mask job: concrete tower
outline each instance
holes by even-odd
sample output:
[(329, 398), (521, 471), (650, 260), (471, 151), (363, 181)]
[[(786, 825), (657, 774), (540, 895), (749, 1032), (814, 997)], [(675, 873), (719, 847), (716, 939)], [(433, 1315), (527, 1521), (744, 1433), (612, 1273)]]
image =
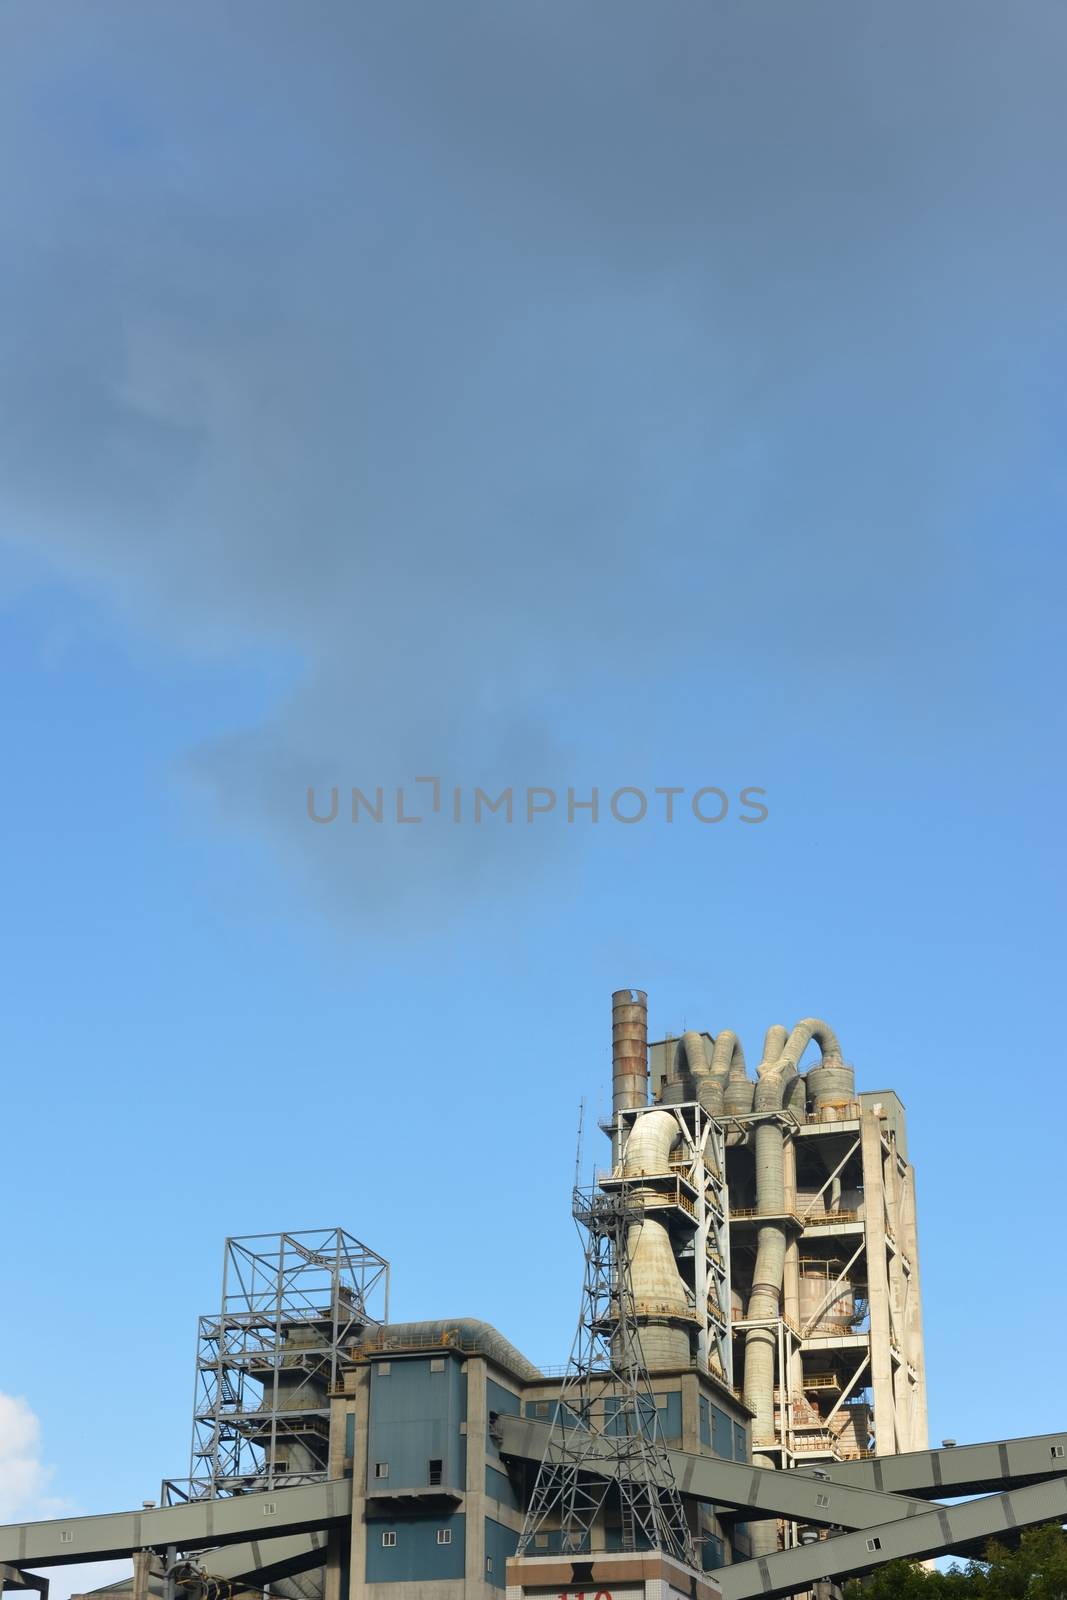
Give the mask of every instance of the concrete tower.
[[(755, 1082), (748, 1078), (735, 1035), (692, 1032), (651, 1045), (652, 1102), (666, 1109), (698, 1104), (713, 1119), (725, 1142), (733, 1376), (752, 1412), (753, 1461), (782, 1468), (926, 1448), (926, 1407), (914, 1175), (908, 1159), (903, 1105), (892, 1090), (859, 1091), (831, 1028), (817, 1019), (805, 1019), (792, 1029), (770, 1028)], [(775, 1548), (773, 1523), (753, 1528), (755, 1554)], [(801, 1058), (812, 1043), (821, 1054), (806, 1072), (801, 1070)], [(795, 1532), (784, 1525), (777, 1535), (789, 1543)]]

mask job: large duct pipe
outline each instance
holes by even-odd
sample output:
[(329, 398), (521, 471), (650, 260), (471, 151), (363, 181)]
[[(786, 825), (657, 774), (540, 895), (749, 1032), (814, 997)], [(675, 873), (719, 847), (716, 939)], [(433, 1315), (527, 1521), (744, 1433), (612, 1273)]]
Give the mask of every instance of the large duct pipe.
[(724, 1113), (726, 1092), (730, 1082), (746, 1078), (743, 1050), (736, 1034), (729, 1030), (724, 1030), (716, 1036), (710, 1069), (698, 1087), (698, 1098), (704, 1110), (712, 1117), (719, 1117)]
[[(656, 1218), (648, 1215), (627, 1229), (627, 1245), (631, 1282), (639, 1326), (644, 1364), (650, 1370), (688, 1365), (691, 1358), (689, 1327), (693, 1317), (666, 1226)], [(636, 1119), (623, 1153), (622, 1176), (629, 1180), (652, 1174), (668, 1172), (670, 1153), (681, 1137), (678, 1124), (670, 1112), (648, 1111)], [(653, 1186), (636, 1185), (633, 1192), (637, 1197), (654, 1194)]]
[(710, 1116), (720, 1116), (724, 1113), (727, 1087), (732, 1082), (742, 1085), (742, 1095), (747, 1096), (746, 1111), (751, 1109), (751, 1087), (747, 1078), (743, 1051), (737, 1035), (725, 1029), (714, 1039), (712, 1052), (709, 1058), (707, 1038), (700, 1033), (690, 1030), (683, 1034), (677, 1045), (671, 1075), (661, 1097), (661, 1103), (674, 1104), (697, 1099)]
[(765, 1035), (762, 1062), (774, 1062), (780, 1057), (785, 1047), (788, 1037), (788, 1032), (784, 1026), (780, 1024), (770, 1026)]
[(710, 1066), (707, 1042), (702, 1034), (689, 1029), (682, 1036), (675, 1047), (674, 1058), (668, 1068), (668, 1078), (663, 1087), (660, 1098), (660, 1104), (678, 1104), (697, 1099), (697, 1085), (707, 1076)]
[[(742, 1116), (750, 1114), (753, 1109), (755, 1086), (745, 1073), (742, 1062), (740, 1071), (732, 1070), (724, 1093), (723, 1111), (726, 1116)], [(741, 1136), (732, 1134), (731, 1138)]]
[(647, 994), (643, 991), (626, 989), (612, 994), (613, 1119), (622, 1110), (629, 1110), (645, 1106), (648, 1100), (647, 1035)]
[[(738, 1054), (732, 1061), (724, 1097), (724, 1111), (726, 1115), (747, 1115), (753, 1111), (756, 1086), (746, 1075), (743, 1057)], [(766, 1033), (764, 1043), (760, 1071), (769, 1063), (775, 1062), (782, 1053), (788, 1037), (786, 1029), (780, 1025), (773, 1025)]]
[(839, 1051), (832, 1056), (824, 1049), (822, 1060), (807, 1075), (807, 1083), (810, 1109), (818, 1115), (830, 1108), (839, 1108), (855, 1099), (855, 1076), (853, 1068), (841, 1060)]
[[(787, 1100), (795, 1106), (797, 1068), (804, 1051), (813, 1038), (820, 1045), (823, 1069), (841, 1068), (840, 1046), (831, 1029), (818, 1019), (807, 1018), (798, 1023), (786, 1038), (784, 1029), (776, 1026), (768, 1032), (754, 1097), (754, 1111), (772, 1113), (782, 1110)], [(758, 1448), (775, 1444), (774, 1377), (776, 1335), (772, 1325), (746, 1330), (744, 1396), (754, 1413), (753, 1428), (754, 1464), (771, 1467), (776, 1463)], [(749, 1321), (776, 1319), (779, 1315), (786, 1250), (786, 1230), (783, 1222), (767, 1222), (757, 1227), (757, 1252), (747, 1313)], [(780, 1122), (769, 1116), (755, 1126), (755, 1151), (757, 1212), (771, 1216), (785, 1211), (784, 1136)], [(774, 1522), (752, 1525), (752, 1556), (765, 1555), (777, 1547)]]

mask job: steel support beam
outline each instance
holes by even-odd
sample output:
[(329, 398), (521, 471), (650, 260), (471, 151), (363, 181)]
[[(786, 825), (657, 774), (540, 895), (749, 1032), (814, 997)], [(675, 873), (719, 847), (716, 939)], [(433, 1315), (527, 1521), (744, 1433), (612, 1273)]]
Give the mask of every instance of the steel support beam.
[(43, 1567), (125, 1557), (147, 1548), (189, 1551), (204, 1547), (269, 1540), (278, 1535), (318, 1531), (351, 1519), (352, 1497), (351, 1480), (330, 1480), (300, 1487), (215, 1500), (193, 1501), (165, 1508), (0, 1526), (0, 1565)]
[(922, 1499), (963, 1496), (1044, 1481), (1067, 1472), (1067, 1432), (921, 1451), (848, 1462), (827, 1462), (822, 1464), (830, 1481), (897, 1494), (909, 1494)]
[(1067, 1478), (1061, 1476), (1051, 1481), (950, 1506), (937, 1506), (918, 1514), (716, 1570), (714, 1577), (724, 1600), (769, 1600), (813, 1587), (821, 1581), (855, 1576), (897, 1559), (921, 1560), (952, 1552), (953, 1548), (1011, 1533), (1017, 1529), (1046, 1522), (1067, 1520)]
[(31, 1572), (24, 1573), (14, 1566), (0, 1563), (0, 1600), (1, 1600), (5, 1590), (12, 1591), (33, 1590), (41, 1596), (41, 1600), (47, 1600), (49, 1588), (49, 1580)]
[[(747, 1512), (750, 1520), (777, 1517), (824, 1526), (865, 1527), (925, 1512), (928, 1508), (924, 1501), (875, 1491), (869, 1488), (827, 1482), (805, 1474), (758, 1467), (674, 1450), (669, 1453), (677, 1486), (685, 1494), (715, 1504)], [(500, 1416), (496, 1425), (504, 1454), (531, 1460), (542, 1460), (550, 1437), (547, 1425), (511, 1416)], [(592, 1460), (588, 1469), (596, 1471)]]
[(241, 1584), (259, 1591), (275, 1581), (324, 1566), (326, 1560), (328, 1534), (324, 1531), (312, 1531), (226, 1546), (195, 1553), (194, 1558), (210, 1578)]

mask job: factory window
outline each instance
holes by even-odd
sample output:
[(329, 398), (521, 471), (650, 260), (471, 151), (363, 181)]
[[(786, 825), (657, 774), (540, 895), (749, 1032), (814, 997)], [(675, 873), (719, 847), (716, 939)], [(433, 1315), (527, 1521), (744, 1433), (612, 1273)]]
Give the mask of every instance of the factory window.
[(547, 1548), (548, 1544), (548, 1535), (545, 1533), (537, 1533), (534, 1538), (535, 1547), (540, 1548)]
[(881, 1540), (876, 1537), (866, 1540), (866, 1547), (868, 1551), (873, 1552), (881, 1549)]
[(544, 1417), (549, 1415), (550, 1407), (550, 1403), (546, 1401), (541, 1401), (536, 1403), (535, 1410), (536, 1415), (540, 1417)]
[(66, 1530), (62, 1530), (60, 1534), (60, 1542), (65, 1543), (72, 1543), (74, 1537), (73, 1532)]
[(381, 1541), (383, 1547), (395, 1547), (397, 1543), (397, 1535), (395, 1530), (387, 1530), (382, 1532)]
[(376, 1369), (377, 1376), (382, 1377), (391, 1375), (391, 1362), (387, 1361), (382, 1361), (377, 1364)]
[(389, 1475), (389, 1466), (388, 1462), (375, 1462), (374, 1475), (376, 1479), (387, 1479)]
[(452, 1530), (449, 1528), (441, 1528), (437, 1530), (436, 1539), (438, 1545), (449, 1545), (452, 1541)]
[(442, 1482), (443, 1470), (443, 1461), (440, 1459), (430, 1459), (428, 1462), (428, 1481), (430, 1485), (440, 1485)]
[(493, 1570), (493, 1560), (491, 1556), (486, 1556), (486, 1566), (485, 1571), (490, 1574)]
[(443, 1372), (445, 1368), (445, 1362), (444, 1358), (435, 1358), (430, 1360), (430, 1370), (432, 1373), (439, 1372)]
[(1054, 1458), (1062, 1458), (1064, 1455), (1064, 1446), (1060, 1445), (1054, 1445), (1050, 1447), (1050, 1455)]

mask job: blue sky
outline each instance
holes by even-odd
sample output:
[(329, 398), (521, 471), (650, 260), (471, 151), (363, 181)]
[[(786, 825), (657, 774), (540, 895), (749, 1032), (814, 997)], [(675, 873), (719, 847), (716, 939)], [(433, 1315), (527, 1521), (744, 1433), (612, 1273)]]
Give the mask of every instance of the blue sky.
[[(821, 1014), (835, 1027), (864, 1087), (896, 1087), (907, 1105), (918, 1177), (933, 1437), (985, 1438), (1057, 1427), (1062, 1191), (1055, 1019), (1062, 962), (1063, 76), (1067, 23), (1057, 5), (920, 4), (492, 4), (83, 6), (52, 1), (0, 14), (0, 151), (6, 199), (0, 399), (0, 665), (4, 694), (5, 1288), (0, 1392), (22, 1397), (40, 1428), (6, 1478), (12, 1516), (58, 1499), (90, 1511), (137, 1503), (186, 1464), (195, 1316), (213, 1306), (225, 1234), (341, 1223), (393, 1260), (396, 1316), (484, 1315), (540, 1362), (564, 1358), (577, 1309), (580, 1257), (567, 1211), (579, 1102), (591, 1120), (609, 1101), (611, 990), (647, 987), (654, 1031), (736, 1028), (754, 1067), (765, 1026)], [(307, 785), (394, 789), (427, 772), (462, 787), (593, 786), (765, 788), (766, 823), (562, 821), (312, 826)]]

